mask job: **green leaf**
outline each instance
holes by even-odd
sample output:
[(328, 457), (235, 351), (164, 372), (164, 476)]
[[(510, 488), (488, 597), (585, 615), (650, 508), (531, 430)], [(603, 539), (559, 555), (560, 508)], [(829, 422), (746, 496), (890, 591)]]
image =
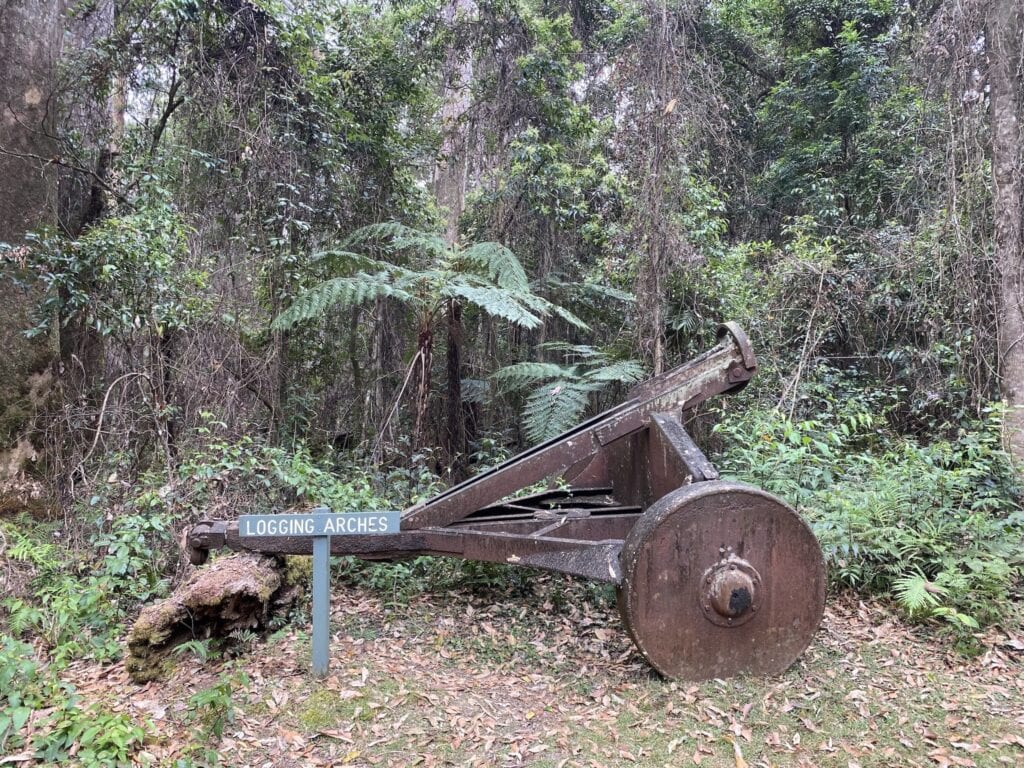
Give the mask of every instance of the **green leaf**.
[(402, 301), (409, 301), (414, 298), (411, 294), (391, 284), (392, 277), (387, 271), (374, 274), (361, 273), (355, 276), (335, 278), (324, 282), (299, 296), (288, 309), (281, 313), (273, 322), (271, 327), (276, 330), (285, 330), (305, 321), (323, 314), (329, 307), (336, 306), (343, 308), (357, 306), (379, 298), (392, 298)]
[(496, 242), (475, 243), (461, 253), (464, 259), (498, 287), (518, 292), (529, 292), (530, 288), (528, 277), (519, 260), (511, 250)]
[(527, 308), (516, 294), (501, 288), (468, 285), (460, 281), (452, 281), (442, 289), (442, 295), (450, 297), (459, 297), (477, 306), (491, 316), (498, 317), (528, 329), (537, 328), (541, 323), (541, 318)]
[(32, 713), (32, 709), (27, 707), (13, 707), (9, 712), (13, 730), (16, 731), (20, 730), (27, 722)]
[(572, 369), (554, 363), (536, 362), (526, 361), (501, 368), (490, 377), (498, 386), (499, 392), (503, 394), (544, 380), (570, 376)]
[(561, 379), (548, 383), (534, 391), (528, 398), (524, 412), (525, 428), (529, 439), (536, 444), (557, 436), (578, 422), (589, 401), (589, 394), (594, 388), (575, 381)]

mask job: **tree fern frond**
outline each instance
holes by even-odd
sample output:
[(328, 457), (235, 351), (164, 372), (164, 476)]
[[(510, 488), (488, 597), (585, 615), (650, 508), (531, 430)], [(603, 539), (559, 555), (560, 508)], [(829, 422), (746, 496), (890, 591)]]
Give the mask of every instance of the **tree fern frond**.
[(378, 245), (391, 250), (418, 250), (428, 253), (435, 259), (440, 261), (448, 256), (450, 249), (442, 237), (436, 234), (419, 230), (397, 222), (386, 222), (364, 226), (354, 231), (343, 242), (344, 246)]
[(586, 360), (592, 360), (596, 359), (599, 363), (608, 359), (607, 354), (599, 349), (589, 345), (577, 344), (561, 341), (550, 341), (539, 346), (544, 350), (561, 353), (565, 355)]
[(465, 378), (461, 380), (461, 390), (462, 402), (467, 403), (482, 404), (486, 402), (490, 387), (487, 380)]
[(472, 245), (461, 253), (462, 258), (493, 283), (499, 287), (518, 292), (526, 293), (530, 291), (529, 281), (522, 264), (511, 250), (497, 242), (485, 242)]
[(442, 292), (444, 296), (461, 298), (477, 306), (489, 315), (501, 318), (528, 329), (537, 328), (541, 323), (540, 317), (522, 300), (522, 296), (502, 288), (470, 285), (465, 280), (453, 280), (443, 287)]
[(407, 302), (413, 298), (409, 293), (391, 284), (392, 277), (387, 271), (374, 274), (361, 273), (351, 277), (344, 277), (327, 280), (297, 297), (293, 304), (274, 320), (271, 327), (276, 330), (288, 329), (299, 323), (322, 314), (331, 306), (350, 307), (359, 305), (378, 298), (388, 297)]
[(343, 268), (348, 270), (370, 272), (379, 270), (385, 267), (379, 260), (354, 252), (342, 249), (327, 249), (313, 254), (313, 260), (322, 264), (336, 273)]
[(557, 304), (549, 303), (549, 312), (553, 314), (574, 327), (581, 330), (589, 330), (587, 323), (569, 310)]
[(541, 381), (557, 378), (569, 378), (572, 374), (572, 369), (554, 363), (536, 362), (527, 361), (503, 367), (491, 375), (491, 379), (497, 384), (499, 392), (503, 394), (527, 386), (536, 384)]
[(636, 303), (636, 298), (632, 293), (598, 283), (590, 282), (585, 282), (578, 285), (579, 292), (600, 299), (610, 299), (626, 303)]
[(528, 398), (524, 412), (524, 426), (529, 440), (536, 443), (555, 437), (565, 431), (578, 422), (588, 403), (588, 396), (592, 388), (577, 381), (558, 380), (548, 383), (534, 391)]
[(941, 604), (940, 598), (946, 594), (946, 589), (930, 582), (922, 573), (918, 572), (898, 578), (894, 582), (894, 590), (900, 605), (910, 616), (928, 615)]
[(382, 241), (388, 241), (396, 237), (400, 237), (411, 231), (417, 231), (405, 225), (392, 221), (366, 225), (355, 230), (342, 240), (342, 247), (370, 244), (378, 244)]
[(607, 285), (590, 281), (577, 283), (564, 281), (550, 274), (545, 280), (546, 284), (557, 290), (567, 292), (588, 299), (604, 300), (609, 299), (626, 303), (635, 303), (636, 299), (633, 294)]
[(613, 362), (587, 372), (585, 378), (590, 381), (599, 382), (610, 382), (635, 383), (645, 378), (645, 371), (641, 364), (633, 359)]

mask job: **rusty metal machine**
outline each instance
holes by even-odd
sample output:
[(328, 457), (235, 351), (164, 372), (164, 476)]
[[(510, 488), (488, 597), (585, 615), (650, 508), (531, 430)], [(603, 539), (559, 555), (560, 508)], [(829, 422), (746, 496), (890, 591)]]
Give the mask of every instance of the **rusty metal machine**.
[[(819, 625), (825, 601), (825, 570), (820, 547), (808, 526), (789, 505), (758, 488), (724, 481), (684, 428), (682, 414), (710, 397), (741, 389), (755, 373), (756, 361), (745, 333), (729, 322), (720, 328), (718, 345), (696, 358), (633, 388), (627, 401), (402, 513), (399, 534), (340, 536), (330, 539), (330, 553), (376, 559), (429, 555), (514, 564), (581, 576), (616, 585), (621, 621), (642, 655), (663, 675), (693, 680), (783, 672), (802, 653)], [(281, 554), (310, 554), (309, 537), (241, 537), (236, 521), (207, 521), (197, 524), (186, 537), (193, 562), (202, 562), (211, 548), (226, 547)], [(549, 490), (517, 496), (524, 489), (546, 481)]]

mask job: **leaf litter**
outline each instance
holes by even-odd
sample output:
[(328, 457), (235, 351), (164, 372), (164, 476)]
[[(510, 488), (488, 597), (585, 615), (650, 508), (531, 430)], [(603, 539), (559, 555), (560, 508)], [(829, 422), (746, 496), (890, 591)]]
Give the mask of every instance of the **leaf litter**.
[(354, 585), (336, 586), (332, 600), (331, 673), (321, 681), (308, 676), (309, 627), (292, 627), (256, 644), (249, 655), (230, 661), (181, 659), (168, 680), (132, 686), (121, 664), (102, 666), (80, 660), (63, 673), (83, 698), (149, 723), (152, 732), (136, 762), (166, 767), (196, 752), (196, 727), (189, 715), (189, 698), (216, 683), (226, 669), (244, 670), (249, 681), (233, 695), (234, 717), (216, 748), (222, 765), (258, 768), (301, 766), (537, 766), (599, 768), (618, 765), (763, 767), (780, 766), (987, 766), (1024, 764), (1024, 677), (1019, 634), (992, 629), (981, 638), (985, 652), (974, 660), (958, 656), (923, 630), (905, 626), (883, 606), (844, 596), (830, 600), (821, 629), (805, 655), (784, 676), (689, 683), (657, 678), (634, 650), (620, 624), (613, 604), (578, 582), (544, 574), (527, 594), (465, 588), (391, 605), (389, 595)]

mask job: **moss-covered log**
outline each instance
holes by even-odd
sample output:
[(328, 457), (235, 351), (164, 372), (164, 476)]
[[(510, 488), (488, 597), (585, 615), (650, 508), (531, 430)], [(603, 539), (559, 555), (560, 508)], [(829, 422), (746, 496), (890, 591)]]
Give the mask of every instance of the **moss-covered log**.
[(283, 561), (262, 555), (242, 553), (221, 558), (198, 570), (168, 598), (144, 608), (129, 634), (126, 668), (133, 680), (143, 682), (157, 678), (167, 666), (169, 652), (180, 644), (196, 638), (223, 637), (238, 629), (255, 629), (265, 626), (273, 613), (285, 610), (294, 599), (297, 589), (287, 586)]

